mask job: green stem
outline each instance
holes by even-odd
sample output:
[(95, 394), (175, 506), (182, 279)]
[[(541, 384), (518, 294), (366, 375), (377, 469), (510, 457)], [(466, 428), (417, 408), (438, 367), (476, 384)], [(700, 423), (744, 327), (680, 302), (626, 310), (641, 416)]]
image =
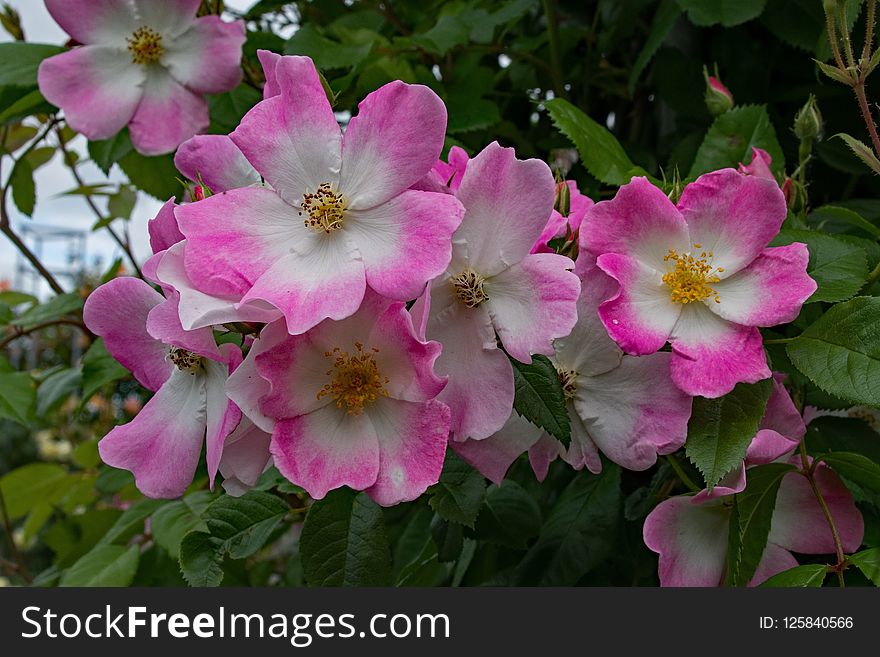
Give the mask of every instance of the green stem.
[(764, 342), (765, 345), (786, 344), (792, 342), (798, 338), (793, 337), (788, 338), (772, 339), (765, 339)]
[(682, 482), (689, 489), (694, 492), (698, 492), (702, 489), (692, 481), (674, 455), (670, 454), (665, 457), (667, 461)]
[(839, 583), (841, 588), (845, 588), (845, 583), (843, 571), (846, 566), (846, 557), (840, 536), (829, 508), (815, 480), (814, 467), (811, 467), (806, 450), (805, 441), (801, 440), (799, 448), (803, 471), (803, 474), (807, 479), (814, 495), (817, 500), (831, 531), (835, 547), (837, 562), (832, 569), (837, 573)]
[(24, 578), (26, 582), (30, 583), (31, 579), (24, 558), (14, 540), (11, 523), (2, 490), (0, 486), (0, 513), (2, 517), (5, 533), (13, 556), (17, 564), (17, 569), (20, 575)]
[(880, 263), (879, 261), (876, 267), (870, 272), (862, 289), (867, 290), (880, 280)]
[(554, 89), (557, 97), (561, 97), (564, 93), (564, 88), (561, 73), (561, 61), (557, 18), (555, 10), (555, 0), (542, 0), (542, 3), (547, 24), (548, 40), (549, 45)]

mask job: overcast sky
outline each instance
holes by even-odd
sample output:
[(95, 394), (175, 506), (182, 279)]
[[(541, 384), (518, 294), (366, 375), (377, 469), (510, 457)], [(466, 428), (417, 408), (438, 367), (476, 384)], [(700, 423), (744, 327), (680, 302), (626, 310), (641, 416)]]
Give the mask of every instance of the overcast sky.
[[(22, 226), (32, 223), (85, 231), (86, 235), (86, 261), (88, 265), (106, 267), (121, 253), (105, 230), (89, 232), (96, 219), (81, 197), (57, 196), (77, 185), (57, 154), (51, 161), (36, 172), (37, 205), (32, 219), (25, 217), (19, 213), (9, 198), (7, 205), (14, 225), (21, 233)], [(20, 13), (25, 34), (28, 41), (40, 43), (62, 44), (69, 38), (54, 22), (46, 10), (42, 0), (6, 0)], [(140, 193), (129, 226), (134, 251), (141, 264), (150, 254), (146, 222), (156, 214), (161, 203), (148, 195)], [(17, 252), (5, 236), (0, 235), (0, 281), (5, 280), (12, 284), (16, 284)], [(43, 249), (43, 262), (51, 267), (66, 267), (68, 255), (67, 241), (45, 242)], [(98, 183), (105, 180), (103, 173), (89, 162), (80, 165), (80, 173), (87, 183)], [(243, 10), (255, 4), (256, 0), (226, 0), (226, 6), (238, 10)], [(26, 277), (20, 286), (24, 291), (46, 293), (49, 289), (42, 282), (35, 291), (30, 285), (30, 278)], [(87, 160), (86, 141), (79, 136), (71, 146)], [(111, 172), (111, 180), (119, 182), (125, 179), (117, 166)], [(4, 179), (9, 170), (9, 158), (5, 158), (3, 170)], [(0, 42), (12, 39), (0, 29)], [(113, 225), (121, 230), (123, 222), (117, 220)], [(61, 278), (62, 285), (69, 288), (69, 280)]]

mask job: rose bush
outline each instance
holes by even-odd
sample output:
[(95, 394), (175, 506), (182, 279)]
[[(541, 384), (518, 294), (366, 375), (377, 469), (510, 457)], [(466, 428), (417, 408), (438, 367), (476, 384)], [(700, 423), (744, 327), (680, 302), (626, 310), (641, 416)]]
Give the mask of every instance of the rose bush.
[[(0, 421), (15, 429), (0, 444), (0, 504), (8, 539), (0, 565), (14, 582), (48, 585), (487, 585), (658, 584), (666, 586), (811, 586), (880, 584), (880, 359), (879, 140), (863, 83), (875, 66), (874, 0), (814, 3), (744, 0), (733, 13), (683, 0), (609, 2), (311, 3), (256, 2), (246, 13), (225, 11), (222, 2), (121, 0), (46, 0), (46, 9), (72, 39), (63, 49), (27, 42), (14, 10), (1, 16), (15, 42), (0, 45), (19, 64), (0, 63), (2, 165), (1, 228), (55, 296), (43, 299), (9, 290), (0, 293), (5, 358), (0, 361)], [(59, 149), (88, 205), (128, 259), (69, 291), (15, 230), (35, 206), (34, 172)], [(152, 257), (138, 263), (124, 225), (139, 191), (163, 202), (148, 228)], [(62, 341), (73, 331), (83, 357), (56, 348), (31, 368), (20, 347), (37, 335)], [(106, 175), (119, 165), (124, 183), (86, 183), (78, 166), (77, 143)], [(859, 107), (864, 124), (846, 123)]]

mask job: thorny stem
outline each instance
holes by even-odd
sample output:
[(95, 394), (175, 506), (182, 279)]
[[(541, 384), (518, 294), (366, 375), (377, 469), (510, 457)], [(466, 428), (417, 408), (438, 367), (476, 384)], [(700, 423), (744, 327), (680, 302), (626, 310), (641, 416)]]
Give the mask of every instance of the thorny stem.
[(2, 519), (7, 540), (10, 546), (11, 552), (17, 564), (17, 570), (27, 583), (31, 583), (31, 578), (24, 558), (14, 540), (11, 523), (8, 513), (2, 489), (0, 487), (0, 513), (2, 513)]
[(841, 21), (843, 28), (841, 31), (843, 38), (844, 48), (847, 61), (850, 67), (854, 67), (856, 64), (854, 57), (849, 30), (847, 29), (848, 23), (845, 3), (840, 3)]
[[(76, 163), (72, 160), (66, 141), (60, 128), (56, 128), (56, 133), (62, 153), (65, 164), (73, 176), (77, 184), (81, 187), (85, 187), (85, 183), (79, 173), (76, 167)], [(143, 279), (142, 273), (130, 247), (109, 224), (103, 226), (109, 233), (113, 239), (126, 255), (132, 266), (136, 276)], [(106, 219), (89, 194), (85, 194), (84, 199), (100, 222)]]
[(33, 325), (25, 329), (18, 328), (10, 335), (0, 341), (0, 351), (13, 341), (19, 338), (42, 329), (58, 325), (68, 325), (77, 327), (81, 330), (88, 336), (91, 334), (81, 320), (70, 318), (61, 318), (52, 320)]
[(802, 473), (807, 479), (814, 495), (820, 506), (831, 531), (835, 547), (837, 562), (831, 569), (837, 574), (841, 589), (845, 587), (845, 583), (843, 572), (846, 566), (846, 558), (839, 533), (829, 508), (815, 480), (815, 470), (810, 464), (804, 440), (800, 442), (799, 448), (803, 471)]
[(873, 43), (873, 35), (875, 19), (876, 0), (869, 0), (868, 3), (866, 17), (866, 32), (862, 55), (862, 60), (866, 61), (870, 60)]
[(841, 70), (846, 70), (846, 66), (841, 56), (838, 43), (836, 26), (833, 12), (829, 11), (826, 15), (826, 26), (829, 42), (837, 67)]
[(665, 456), (667, 461), (681, 481), (693, 492), (698, 492), (702, 489), (694, 483), (684, 470), (674, 455), (669, 454)]
[(861, 112), (869, 133), (875, 153), (880, 158), (880, 138), (866, 97), (864, 76), (863, 75), (853, 88), (858, 101)]

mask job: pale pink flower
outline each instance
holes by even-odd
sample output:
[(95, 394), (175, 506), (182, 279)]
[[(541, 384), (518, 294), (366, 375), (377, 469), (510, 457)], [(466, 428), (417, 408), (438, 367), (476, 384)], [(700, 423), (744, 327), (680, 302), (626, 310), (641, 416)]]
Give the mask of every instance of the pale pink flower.
[(62, 108), (71, 127), (93, 140), (109, 139), (128, 124), (133, 146), (144, 155), (156, 155), (172, 151), (184, 140), (209, 128), (209, 114), (205, 95), (226, 92), (237, 86), (242, 76), (240, 62), (245, 36), (243, 21), (225, 22), (218, 16), (195, 17), (201, 0), (45, 0), (48, 10), (57, 23), (81, 46), (42, 61), (38, 76), (40, 90), (49, 101)]
[(445, 382), (434, 374), (433, 365), (440, 351), (439, 343), (419, 340), (404, 304), (368, 292), (359, 311), (343, 320), (325, 320), (304, 334), (290, 336), (282, 320), (266, 325), (241, 367), (228, 379), (227, 392), (259, 428), (271, 433), (270, 450), (279, 472), (318, 500), (331, 490), (346, 485), (356, 490), (364, 490), (381, 505), (392, 505), (418, 497), (440, 477), (449, 431), (449, 407), (435, 399)]
[[(548, 166), (539, 160), (517, 160), (513, 151), (494, 142), (468, 162), (456, 195), (466, 209), (464, 219), (453, 237), (453, 258), (445, 273), (434, 280), (412, 309), (418, 325), (426, 330), (427, 337), (442, 342), (443, 350), (436, 367), (438, 374), (449, 376), (449, 383), (439, 398), (452, 409), (452, 430), (455, 440), (484, 439), (498, 431), (510, 416), (514, 395), (513, 369), (505, 352), (521, 362), (530, 363), (532, 354), (553, 355), (552, 339), (569, 334), (577, 319), (576, 303), (581, 286), (570, 259), (553, 253), (529, 254), (553, 209), (554, 181)], [(498, 348), (496, 334), (505, 351)]]
[(562, 382), (571, 428), (571, 441), (567, 450), (545, 431), (521, 417), (514, 411), (502, 429), (486, 439), (452, 443), (455, 450), (468, 462), (494, 482), (499, 483), (514, 460), (527, 449), (536, 478), (543, 481), (550, 463), (559, 455), (577, 469), (588, 468), (593, 474), (601, 471), (600, 451), (615, 463), (632, 470), (646, 470), (655, 463), (658, 455), (672, 453), (685, 443), (692, 399), (672, 384), (669, 372), (670, 353), (659, 353), (638, 357), (626, 356), (608, 336), (597, 314), (598, 305), (615, 283), (595, 267), (581, 274), (582, 290), (578, 305), (578, 321), (570, 335), (554, 341), (555, 355), (551, 357)]
[(716, 398), (727, 393), (739, 382), (754, 382), (770, 377), (759, 328), (793, 321), (817, 285), (806, 273), (809, 255), (805, 244), (795, 243), (780, 247), (767, 247), (787, 215), (786, 200), (775, 181), (726, 169), (703, 175), (684, 189), (677, 206), (645, 178), (638, 177), (621, 187), (613, 200), (600, 202), (588, 209), (580, 230), (580, 247), (596, 256), (598, 266), (620, 283), (617, 293), (600, 305), (599, 314), (609, 334), (628, 354), (639, 355), (655, 353), (669, 341), (672, 347), (671, 373), (676, 385), (689, 394)]
[(342, 319), (357, 311), (368, 286), (380, 294), (400, 301), (418, 297), (427, 281), (445, 270), (452, 251), (450, 237), (462, 219), (462, 206), (452, 195), (407, 189), (426, 174), (436, 161), (444, 140), (446, 112), (442, 102), (428, 87), (392, 82), (367, 96), (343, 136), (312, 61), (308, 57), (291, 56), (278, 58), (271, 84), (279, 93), (255, 105), (230, 137), (271, 188), (252, 187), (232, 190), (178, 208), (175, 213), (187, 242), (184, 265), (195, 288), (214, 296), (235, 295), (247, 287), (242, 303), (261, 302), (275, 306), (284, 314), (290, 334), (303, 333), (326, 318)]
[(104, 339), (108, 351), (133, 374), (140, 383), (156, 393), (130, 423), (113, 428), (99, 443), (99, 452), (104, 462), (114, 467), (130, 470), (135, 476), (137, 486), (146, 496), (166, 498), (180, 496), (191, 482), (199, 460), (203, 443), (207, 442), (207, 465), (212, 484), (218, 469), (226, 437), (237, 425), (241, 417), (240, 410), (226, 397), (225, 386), (228, 375), (241, 361), (241, 352), (235, 345), (225, 344), (218, 348), (210, 329), (183, 331), (177, 312), (177, 298), (167, 301), (139, 278), (123, 277), (114, 279), (98, 288), (86, 300), (83, 319), (90, 330)]

